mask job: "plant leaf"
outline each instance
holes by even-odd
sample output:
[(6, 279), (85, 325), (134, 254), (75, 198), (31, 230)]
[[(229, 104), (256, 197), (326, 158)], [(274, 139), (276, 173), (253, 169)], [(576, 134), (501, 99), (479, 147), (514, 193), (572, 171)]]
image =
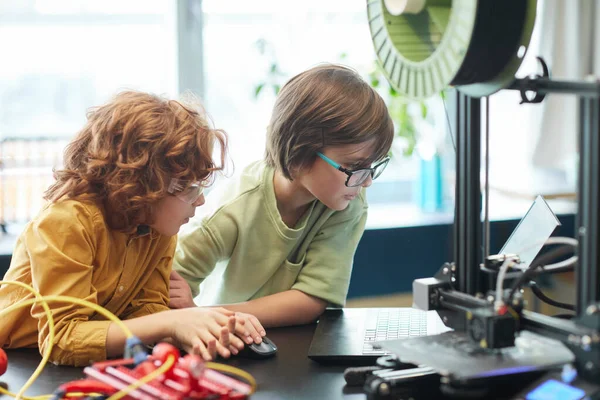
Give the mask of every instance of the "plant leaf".
[(254, 92), (254, 97), (257, 98), (258, 98), (258, 96), (264, 87), (264, 83), (263, 83), (256, 85)]
[(428, 108), (425, 102), (421, 102), (420, 105), (421, 113), (421, 117), (424, 119), (426, 119), (428, 114)]

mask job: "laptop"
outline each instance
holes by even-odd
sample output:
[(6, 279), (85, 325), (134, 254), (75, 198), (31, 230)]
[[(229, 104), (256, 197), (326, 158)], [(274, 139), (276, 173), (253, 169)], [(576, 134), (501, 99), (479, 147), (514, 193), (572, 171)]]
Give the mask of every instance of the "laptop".
[[(372, 347), (374, 342), (438, 334), (450, 330), (444, 324), (436, 311), (424, 311), (412, 308), (345, 308), (341, 309), (327, 309), (320, 318), (308, 352), (309, 358), (320, 363), (330, 363), (351, 365), (373, 365), (378, 358), (389, 353), (385, 349)], [(519, 223), (499, 254), (520, 253), (522, 263), (528, 265), (540, 250), (545, 242), (560, 223), (556, 216), (542, 197), (538, 196), (526, 214)]]
[(308, 358), (321, 363), (328, 363), (373, 365), (377, 358), (390, 353), (380, 348), (374, 348), (373, 343), (401, 338), (438, 334), (448, 330), (441, 320), (436, 311), (425, 311), (408, 308), (357, 308), (327, 309), (320, 318), (308, 352)]

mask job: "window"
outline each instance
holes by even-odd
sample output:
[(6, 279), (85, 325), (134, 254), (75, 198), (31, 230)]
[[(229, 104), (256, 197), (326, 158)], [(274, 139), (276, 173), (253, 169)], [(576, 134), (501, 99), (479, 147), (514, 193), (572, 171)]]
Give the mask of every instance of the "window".
[(0, 148), (2, 160), (1, 176), (3, 189), (0, 193), (1, 219), (11, 222), (25, 222), (40, 209), (43, 192), (52, 181), (52, 167), (61, 166), (61, 155), (65, 145), (84, 124), (86, 108), (104, 103), (120, 89), (129, 88), (173, 95), (177, 93), (177, 68), (174, 2), (158, 0), (141, 0), (129, 1), (109, 0), (100, 2), (93, 0), (35, 0), (24, 2), (0, 0), (0, 28), (2, 63), (0, 71)]
[[(11, 39), (0, 42), (2, 65), (0, 72), (0, 220), (25, 222), (39, 209), (43, 192), (52, 181), (51, 169), (60, 165), (63, 147), (84, 124), (86, 108), (103, 103), (120, 89), (130, 88), (174, 96), (189, 88), (202, 96), (215, 125), (229, 132), (231, 156), (238, 171), (252, 161), (263, 158), (266, 130), (275, 98), (274, 87), (282, 85), (292, 76), (321, 62), (339, 62), (351, 66), (368, 79), (376, 58), (371, 41), (364, 0), (309, 0), (292, 5), (274, 0), (245, 1), (241, 0), (127, 0), (31, 0), (24, 2), (0, 0), (0, 36)], [(419, 151), (421, 157), (403, 157), (398, 147), (403, 141), (395, 140), (391, 164), (369, 190), (370, 209), (368, 226), (393, 226), (416, 223), (420, 220), (435, 220), (435, 214), (421, 215), (414, 201), (422, 191), (423, 159), (427, 159), (427, 151)], [(532, 114), (536, 106), (519, 106), (517, 92), (503, 92), (492, 97), (491, 116), (492, 183), (503, 186), (530, 165), (532, 139), (528, 132), (535, 119)], [(436, 98), (429, 103), (434, 125), (418, 127), (421, 134), (437, 141), (442, 157), (443, 196), (447, 200), (443, 218), (452, 213), (452, 182), (454, 178), (454, 150), (447, 129), (446, 117), (441, 101)], [(529, 74), (536, 70), (535, 62), (536, 48), (531, 46), (520, 75)], [(257, 88), (264, 85), (257, 96)]]

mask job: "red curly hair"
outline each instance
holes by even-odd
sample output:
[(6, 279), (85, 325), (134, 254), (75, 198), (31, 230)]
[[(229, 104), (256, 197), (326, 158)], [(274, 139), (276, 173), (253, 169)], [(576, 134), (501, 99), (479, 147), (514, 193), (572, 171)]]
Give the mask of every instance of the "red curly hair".
[[(44, 199), (54, 202), (67, 198), (93, 201), (103, 206), (107, 223), (114, 230), (129, 231), (138, 225), (152, 223), (152, 204), (169, 194), (167, 190), (172, 177), (191, 183), (199, 181), (206, 186), (211, 184), (215, 172), (223, 169), (227, 150), (227, 136), (224, 130), (212, 128), (204, 111), (198, 102), (180, 102), (141, 92), (126, 91), (119, 94), (107, 104), (90, 110), (84, 127), (67, 147), (64, 154), (64, 169), (55, 171), (56, 182), (45, 192)], [(212, 153), (216, 144), (220, 149), (220, 164), (215, 164)]]

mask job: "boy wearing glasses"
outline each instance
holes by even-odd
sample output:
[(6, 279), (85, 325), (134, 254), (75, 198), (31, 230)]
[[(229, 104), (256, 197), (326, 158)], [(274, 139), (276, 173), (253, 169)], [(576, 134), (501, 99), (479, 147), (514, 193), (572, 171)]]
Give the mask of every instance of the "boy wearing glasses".
[[(204, 202), (202, 190), (224, 163), (226, 139), (225, 132), (210, 127), (202, 108), (140, 92), (122, 92), (111, 101), (89, 113), (87, 123), (66, 149), (64, 157), (64, 169), (56, 172), (56, 181), (44, 195), (49, 203), (25, 228), (16, 245), (5, 281), (17, 281), (32, 286), (42, 295), (66, 295), (90, 301), (104, 307), (123, 320), (133, 333), (147, 345), (168, 338), (190, 352), (195, 352), (208, 361), (218, 353), (225, 358), (245, 346), (237, 336), (247, 335), (242, 323), (238, 325), (233, 312), (220, 308), (169, 309), (169, 279), (178, 231)], [(50, 362), (80, 366), (124, 354), (125, 336), (121, 329), (88, 307), (52, 301), (49, 305), (55, 325), (55, 337)], [(21, 308), (3, 317), (0, 327), (0, 346), (4, 348), (38, 347), (43, 354), (49, 346), (49, 324), (41, 304)], [(0, 310), (34, 296), (26, 290), (13, 284), (3, 284), (0, 288)], [(220, 165), (212, 159), (213, 147), (218, 144), (220, 148)]]
[[(364, 189), (385, 169), (393, 137), (393, 125), (383, 100), (355, 71), (342, 66), (327, 64), (315, 67), (292, 78), (281, 90), (276, 101), (268, 129), (265, 160), (252, 164), (243, 171), (242, 175), (223, 190), (217, 190), (209, 195), (207, 212), (192, 222), (179, 237), (171, 280), (171, 306), (177, 308), (195, 306), (192, 298), (201, 293), (202, 304), (220, 304), (245, 320), (255, 342), (259, 343), (266, 327), (302, 324), (314, 321), (329, 304), (341, 305), (345, 303), (355, 251), (365, 228), (367, 205)], [(198, 289), (206, 278), (208, 282)]]

